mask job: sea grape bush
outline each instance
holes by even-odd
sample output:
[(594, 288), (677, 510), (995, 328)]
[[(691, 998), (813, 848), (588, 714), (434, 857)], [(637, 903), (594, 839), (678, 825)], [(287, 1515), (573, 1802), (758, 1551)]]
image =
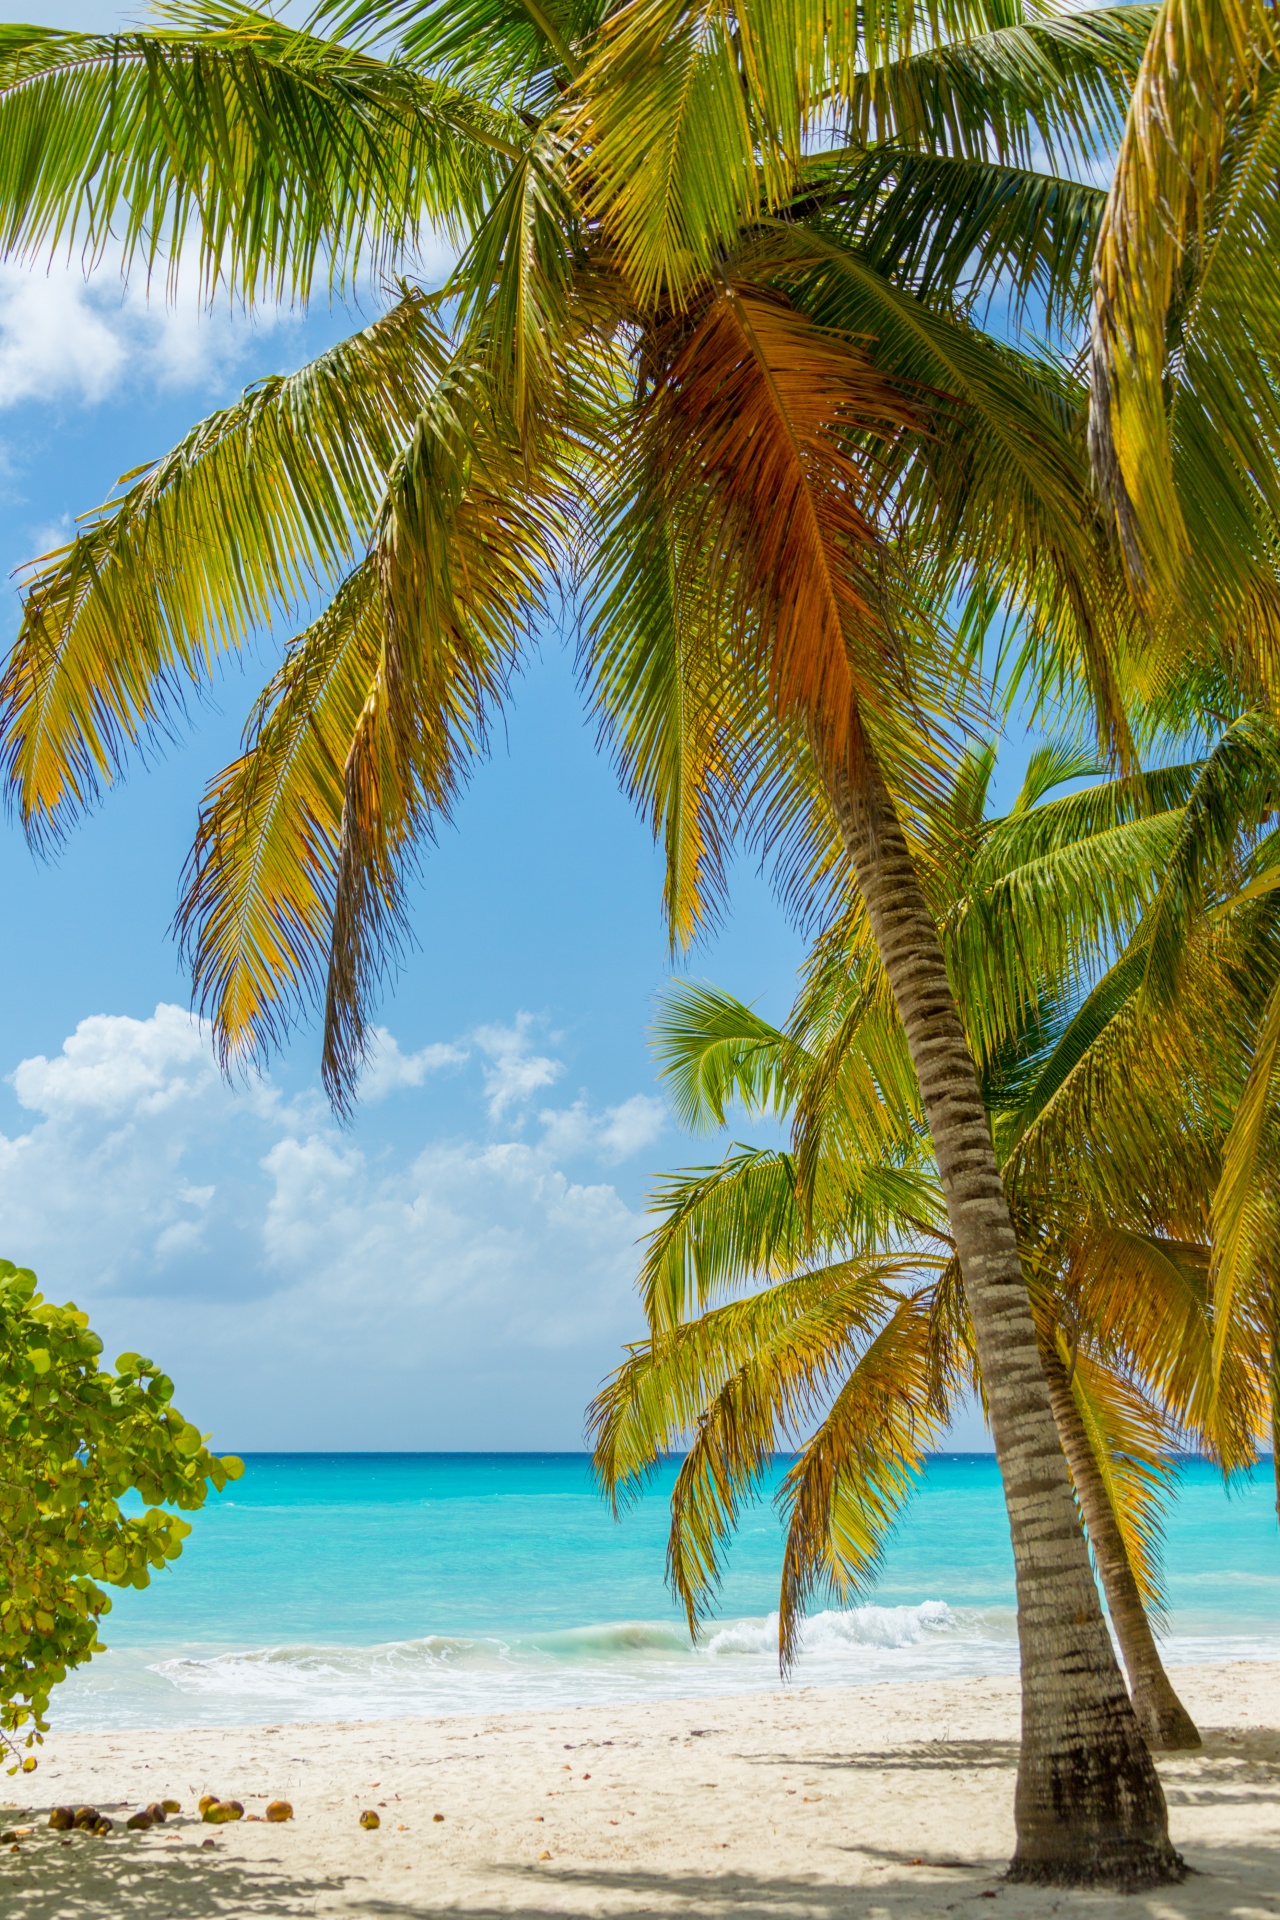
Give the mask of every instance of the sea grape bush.
[[(75, 1305), (54, 1306), (39, 1293), (34, 1273), (0, 1260), (0, 1741), (14, 1762), (9, 1771), (35, 1767), (30, 1751), (46, 1730), (50, 1694), (72, 1669), (103, 1649), (98, 1623), (112, 1603), (99, 1584), (143, 1588), (152, 1571), (177, 1558), (191, 1526), (172, 1509), (196, 1510), (204, 1503), (210, 1484), (220, 1490), (244, 1471), (239, 1458), (211, 1454), (201, 1433), (172, 1405), (173, 1384), (151, 1360), (129, 1351), (118, 1356), (114, 1371), (100, 1367), (102, 1343)], [(126, 1513), (119, 1503), (130, 1493), (141, 1499), (143, 1511)]]

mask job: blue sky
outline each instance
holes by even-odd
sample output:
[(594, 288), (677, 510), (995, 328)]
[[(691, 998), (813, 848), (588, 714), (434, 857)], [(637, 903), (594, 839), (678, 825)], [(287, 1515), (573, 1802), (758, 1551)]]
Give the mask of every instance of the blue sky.
[[(646, 1025), (668, 969), (656, 852), (595, 748), (559, 638), (548, 635), (442, 845), (426, 860), (412, 915), (418, 944), (384, 1010), (386, 1036), (353, 1127), (340, 1133), (318, 1096), (316, 1033), (305, 1030), (264, 1081), (227, 1088), (187, 1013), (188, 991), (168, 929), (203, 782), (234, 753), (245, 713), (289, 628), (224, 675), (185, 738), (148, 769), (138, 767), (51, 864), (35, 862), (12, 824), (0, 824), (0, 879), (7, 932), (0, 955), (0, 1253), (36, 1267), (48, 1291), (87, 1307), (109, 1346), (151, 1352), (176, 1379), (180, 1405), (228, 1447), (576, 1447), (586, 1400), (641, 1325), (630, 1290), (646, 1180), (682, 1160), (713, 1158), (721, 1142), (690, 1143), (670, 1125), (646, 1046)], [(77, 270), (0, 268), (0, 538), (7, 570), (62, 539), (74, 516), (103, 498), (119, 473), (165, 450), (193, 421), (261, 374), (297, 365), (350, 325), (348, 316), (273, 314), (257, 325), (149, 303), (106, 271), (87, 286)], [(786, 1009), (801, 948), (756, 875), (738, 873), (730, 924), (690, 967), (776, 1014)], [(27, 14), (75, 26), (109, 24), (111, 13), (85, 5)], [(17, 626), (12, 584), (1, 615), (6, 643)], [(965, 1421), (955, 1443), (986, 1445), (979, 1425)]]

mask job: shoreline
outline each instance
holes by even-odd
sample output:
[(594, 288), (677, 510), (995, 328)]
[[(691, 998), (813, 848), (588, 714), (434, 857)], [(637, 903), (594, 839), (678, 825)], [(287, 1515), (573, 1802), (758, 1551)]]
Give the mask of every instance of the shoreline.
[[(995, 1896), (1008, 1920), (1065, 1912), (1156, 1920), (1260, 1920), (1280, 1913), (1280, 1662), (1248, 1661), (1178, 1667), (1177, 1685), (1206, 1738), (1203, 1753), (1160, 1758), (1174, 1839), (1195, 1871), (1181, 1887), (1130, 1897), (1005, 1887), (999, 1878), (1010, 1851), (1019, 1700), (1012, 1676), (828, 1687), (453, 1716), (50, 1734), (35, 1774), (8, 1780), (0, 1795), (6, 1810), (93, 1803), (121, 1822), (136, 1805), (173, 1795), (184, 1814), (147, 1833), (70, 1840), (44, 1827), (0, 1854), (0, 1906), (8, 1920), (165, 1920), (258, 1914), (380, 1917), (590, 1915), (787, 1916), (789, 1920), (934, 1920)], [(218, 1828), (200, 1824), (194, 1803), (205, 1790), (242, 1800), (251, 1815), (279, 1796), (292, 1801), (297, 1817), (285, 1827), (249, 1820)], [(357, 1816), (367, 1806), (379, 1812), (379, 1831), (361, 1831)]]

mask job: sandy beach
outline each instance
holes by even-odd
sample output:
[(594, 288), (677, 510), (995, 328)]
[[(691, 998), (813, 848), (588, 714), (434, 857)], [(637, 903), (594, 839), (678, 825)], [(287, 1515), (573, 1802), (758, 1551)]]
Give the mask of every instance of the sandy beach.
[[(999, 1878), (1011, 1847), (1017, 1709), (1015, 1684), (1007, 1678), (777, 1693), (495, 1716), (143, 1733), (60, 1734), (47, 1741), (37, 1774), (5, 1783), (4, 1798), (40, 1821), (34, 1834), (0, 1853), (0, 1911), (7, 1920), (169, 1920), (266, 1914), (400, 1917), (578, 1915), (790, 1916), (797, 1920), (906, 1920), (994, 1908), (1009, 1917), (1072, 1913), (1174, 1920), (1259, 1920), (1280, 1914), (1280, 1664), (1240, 1663), (1179, 1669), (1177, 1683), (1206, 1736), (1204, 1753), (1161, 1761), (1174, 1837), (1193, 1871), (1183, 1886), (1131, 1898), (1008, 1889)], [(43, 1823), (51, 1804), (92, 1802), (121, 1820), (136, 1803), (176, 1796), (185, 1811), (163, 1828), (105, 1839), (51, 1832)], [(284, 1795), (297, 1811), (286, 1827), (249, 1819), (216, 1829), (199, 1823), (194, 1803), (206, 1790), (242, 1800), (249, 1815)], [(377, 1832), (358, 1826), (363, 1808), (379, 1812)]]

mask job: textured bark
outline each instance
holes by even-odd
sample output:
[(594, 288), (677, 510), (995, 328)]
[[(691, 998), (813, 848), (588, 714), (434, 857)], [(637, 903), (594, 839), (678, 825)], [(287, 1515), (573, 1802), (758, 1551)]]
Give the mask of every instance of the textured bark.
[(1129, 1700), (1103, 1616), (1049, 1399), (1018, 1249), (971, 1054), (957, 1011), (934, 924), (887, 788), (868, 750), (854, 775), (844, 763), (825, 770), (828, 796), (866, 905), (875, 939), (903, 1022), (929, 1125), (977, 1343), (1011, 1531), (1016, 1574), (1022, 1685), (1022, 1734), (1015, 1803), (1017, 1842), (1010, 1878), (1053, 1885), (1102, 1884), (1128, 1889), (1173, 1882), (1185, 1871), (1168, 1838), (1164, 1794)]
[(1135, 1714), (1148, 1747), (1163, 1751), (1197, 1750), (1203, 1743), (1194, 1722), (1177, 1696), (1162, 1663), (1112, 1503), (1077, 1406), (1067, 1372), (1056, 1350), (1042, 1354), (1047, 1385), (1061, 1443), (1068, 1463), (1129, 1680)]

